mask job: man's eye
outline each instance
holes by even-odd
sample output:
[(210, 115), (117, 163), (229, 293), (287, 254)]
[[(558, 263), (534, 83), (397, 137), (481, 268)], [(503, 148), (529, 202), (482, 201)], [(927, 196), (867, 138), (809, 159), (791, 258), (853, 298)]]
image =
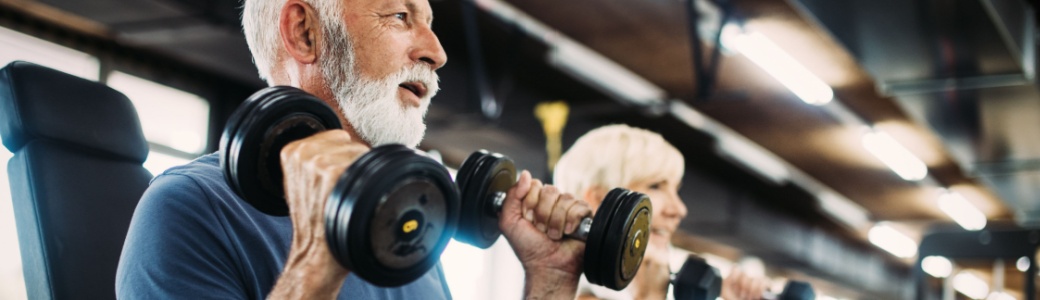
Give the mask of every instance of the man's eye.
[(407, 13), (402, 12), (400, 13), (395, 13), (393, 16), (398, 19), (401, 20), (405, 20), (407, 17)]

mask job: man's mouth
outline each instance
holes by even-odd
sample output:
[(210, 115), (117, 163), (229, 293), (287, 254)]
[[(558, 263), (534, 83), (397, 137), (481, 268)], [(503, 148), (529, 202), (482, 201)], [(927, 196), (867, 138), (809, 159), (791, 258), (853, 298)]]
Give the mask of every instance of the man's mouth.
[(399, 86), (411, 92), (421, 99), (425, 96), (427, 92), (426, 85), (421, 82), (406, 82), (399, 85)]

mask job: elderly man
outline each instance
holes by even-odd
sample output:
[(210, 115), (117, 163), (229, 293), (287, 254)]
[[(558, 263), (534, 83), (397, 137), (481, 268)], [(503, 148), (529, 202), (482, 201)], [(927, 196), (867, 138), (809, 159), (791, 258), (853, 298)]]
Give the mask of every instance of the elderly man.
[[(394, 143), (416, 146), (425, 132), (423, 118), (432, 97), (438, 91), (436, 70), (448, 59), (430, 26), (433, 18), (428, 0), (246, 0), (242, 24), (261, 76), (271, 85), (293, 85), (319, 97), (338, 111), (346, 129), (329, 131), (292, 143), (281, 152), (290, 217), (265, 216), (236, 196), (224, 181), (215, 154), (204, 156), (185, 166), (172, 168), (154, 179), (135, 212), (117, 272), (117, 293), (120, 298), (202, 298), (225, 299), (258, 298), (395, 298), (450, 299), (439, 264), (417, 281), (395, 288), (384, 288), (365, 283), (335, 261), (326, 244), (323, 222), (324, 201), (339, 175), (371, 146)], [(572, 232), (581, 218), (592, 214), (586, 203), (540, 183), (524, 171), (517, 185), (509, 191), (499, 226), (526, 270), (525, 292), (528, 298), (574, 299), (579, 278), (584, 243), (562, 239), (562, 234)], [(564, 217), (568, 222), (554, 222)]]

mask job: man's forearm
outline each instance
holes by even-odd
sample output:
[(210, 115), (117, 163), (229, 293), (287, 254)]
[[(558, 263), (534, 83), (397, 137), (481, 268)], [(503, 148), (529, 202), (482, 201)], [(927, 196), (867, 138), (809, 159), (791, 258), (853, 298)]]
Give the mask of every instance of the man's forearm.
[(345, 279), (350, 272), (337, 266), (332, 268), (327, 264), (339, 264), (329, 255), (308, 255), (304, 254), (296, 255), (291, 253), (286, 265), (272, 290), (268, 295), (267, 299), (335, 299), (338, 295)]
[(558, 270), (533, 270), (525, 272), (525, 280), (524, 299), (565, 299), (570, 300), (575, 299), (577, 290), (578, 280), (578, 275)]
[(343, 284), (343, 280), (326, 280), (320, 279), (304, 270), (294, 271), (286, 270), (279, 278), (275, 286), (268, 296), (268, 299), (335, 299), (338, 295)]

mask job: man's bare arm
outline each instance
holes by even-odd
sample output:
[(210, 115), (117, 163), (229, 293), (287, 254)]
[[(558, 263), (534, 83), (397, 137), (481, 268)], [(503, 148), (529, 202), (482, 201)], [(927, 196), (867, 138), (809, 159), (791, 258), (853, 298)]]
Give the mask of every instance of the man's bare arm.
[(269, 295), (269, 299), (334, 299), (339, 293), (343, 283), (349, 273), (333, 256), (326, 241), (324, 219), (325, 201), (341, 175), (352, 162), (369, 150), (367, 146), (353, 141), (347, 132), (340, 130), (330, 130), (289, 144), (281, 151), (281, 156), (286, 196), (292, 222), (293, 236), (290, 251), (283, 272)]

